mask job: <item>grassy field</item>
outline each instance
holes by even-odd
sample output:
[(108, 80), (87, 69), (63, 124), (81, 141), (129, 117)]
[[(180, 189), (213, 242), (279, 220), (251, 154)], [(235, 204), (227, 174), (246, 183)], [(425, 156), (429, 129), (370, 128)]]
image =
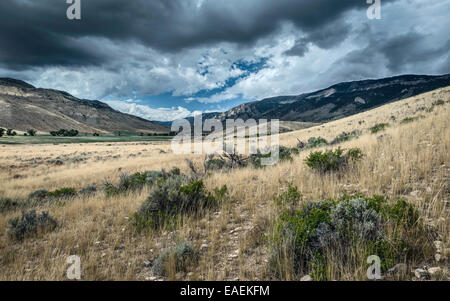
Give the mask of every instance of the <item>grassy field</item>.
[(43, 134), (39, 134), (35, 136), (24, 136), (20, 135), (16, 136), (5, 136), (0, 138), (0, 145), (3, 144), (64, 144), (87, 143), (103, 143), (130, 142), (140, 142), (163, 141), (167, 141), (172, 139), (174, 137), (164, 136), (149, 136), (127, 135), (120, 136), (110, 135), (104, 135), (96, 137), (94, 136), (88, 136), (66, 137), (60, 137)]
[[(209, 191), (227, 184), (228, 196), (215, 209), (177, 219), (174, 225), (139, 233), (130, 221), (153, 188), (148, 186), (111, 196), (103, 189), (105, 183), (118, 184), (121, 174), (166, 169), (177, 167), (185, 174), (192, 173), (185, 159), (191, 159), (200, 170), (205, 157), (197, 155), (181, 156), (172, 154), (169, 142), (123, 141), (109, 144), (93, 143), (62, 144), (0, 145), (0, 199), (25, 199), (34, 191), (44, 189), (49, 191), (69, 187), (78, 191), (89, 185), (97, 187), (97, 192), (87, 195), (79, 194), (59, 202), (46, 202), (30, 205), (39, 211), (46, 211), (59, 222), (56, 230), (17, 242), (8, 236), (9, 220), (22, 214), (20, 208), (0, 212), (0, 280), (66, 280), (67, 256), (77, 255), (81, 257), (82, 280), (243, 280), (298, 279), (291, 271), (276, 276), (270, 269), (270, 249), (268, 242), (279, 217), (276, 196), (286, 192), (291, 185), (297, 187), (302, 196), (297, 208), (309, 201), (340, 197), (345, 194), (383, 195), (392, 200), (402, 198), (416, 207), (424, 224), (438, 233), (429, 243), (419, 246), (416, 252), (429, 256), (417, 261), (414, 254), (397, 263), (409, 263), (408, 271), (398, 278), (402, 280), (411, 280), (414, 275), (409, 270), (426, 265), (441, 267), (440, 280), (447, 280), (450, 237), (450, 134), (450, 88), (444, 88), (323, 125), (280, 135), (280, 145), (293, 147), (300, 141), (320, 136), (330, 141), (343, 132), (360, 131), (361, 135), (357, 138), (340, 144), (342, 148), (360, 148), (364, 154), (364, 159), (353, 165), (344, 173), (321, 174), (313, 171), (305, 164), (305, 159), (313, 150), (303, 150), (290, 161), (262, 169), (250, 167), (210, 173), (202, 179)], [(197, 254), (196, 262), (179, 272), (174, 263), (169, 264), (167, 276), (155, 275), (151, 267), (165, 248), (171, 247), (188, 240)], [(363, 261), (356, 265), (343, 263), (337, 259), (327, 267), (326, 275), (329, 280), (366, 280), (367, 265)], [(433, 244), (434, 239), (442, 242), (439, 262), (426, 252)], [(371, 134), (371, 128), (380, 123), (390, 124), (385, 130), (376, 134)], [(324, 146), (316, 150), (334, 149), (338, 146)], [(417, 117), (413, 122), (401, 122), (406, 118)]]

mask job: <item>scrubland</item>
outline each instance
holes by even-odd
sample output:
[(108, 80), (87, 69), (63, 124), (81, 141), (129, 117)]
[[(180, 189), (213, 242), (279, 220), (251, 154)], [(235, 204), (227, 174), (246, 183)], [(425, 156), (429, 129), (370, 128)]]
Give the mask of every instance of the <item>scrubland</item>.
[[(420, 222), (434, 234), (418, 239), (415, 250), (421, 256), (407, 256), (395, 264), (406, 263), (408, 271), (395, 277), (400, 280), (412, 280), (415, 274), (410, 271), (423, 266), (442, 268), (437, 280), (447, 280), (450, 237), (450, 105), (450, 88), (445, 88), (383, 106), (364, 113), (310, 128), (280, 135), (280, 145), (294, 147), (312, 137), (322, 137), (330, 141), (343, 132), (359, 131), (356, 138), (335, 145), (319, 146), (313, 149), (302, 149), (289, 160), (264, 168), (248, 167), (214, 171), (204, 175), (202, 179), (208, 192), (226, 185), (228, 194), (217, 205), (198, 214), (188, 214), (177, 218), (169, 225), (137, 231), (133, 224), (133, 217), (154, 188), (151, 184), (109, 196), (104, 188), (105, 184), (117, 185), (123, 173), (168, 170), (178, 166), (182, 174), (190, 175), (192, 172), (185, 159), (190, 159), (199, 171), (203, 168), (204, 155), (174, 155), (168, 142), (41, 145), (0, 145), (0, 199), (21, 200), (25, 202), (30, 194), (38, 190), (54, 191), (63, 188), (72, 188), (78, 192), (89, 186), (97, 187), (93, 193), (78, 193), (54, 202), (34, 202), (22, 207), (14, 207), (0, 211), (0, 280), (66, 280), (67, 258), (71, 255), (81, 256), (82, 280), (296, 280), (303, 276), (294, 270), (288, 249), (282, 258), (285, 266), (280, 274), (273, 271), (273, 238), (281, 211), (275, 200), (288, 191), (290, 187), (295, 187), (301, 196), (295, 204), (294, 211), (309, 202), (357, 194), (367, 196), (382, 195), (392, 203), (401, 198), (418, 210)], [(365, 156), (339, 172), (321, 173), (311, 170), (304, 162), (310, 153), (339, 147), (344, 149), (359, 148)], [(56, 228), (19, 241), (12, 239), (8, 233), (10, 219), (21, 216), (21, 210), (47, 211), (57, 222)], [(352, 254), (352, 260), (344, 262), (340, 258), (328, 259), (324, 274), (328, 280), (366, 280), (367, 265), (362, 255)], [(156, 275), (153, 267), (160, 259), (160, 255), (187, 241), (189, 245), (185, 254), (196, 253), (192, 262), (183, 262), (183, 267), (178, 267), (176, 256), (169, 256), (165, 275)], [(370, 129), (383, 122), (390, 125), (374, 135)], [(441, 246), (435, 248), (434, 241), (439, 241)], [(404, 118), (418, 117), (412, 121)]]

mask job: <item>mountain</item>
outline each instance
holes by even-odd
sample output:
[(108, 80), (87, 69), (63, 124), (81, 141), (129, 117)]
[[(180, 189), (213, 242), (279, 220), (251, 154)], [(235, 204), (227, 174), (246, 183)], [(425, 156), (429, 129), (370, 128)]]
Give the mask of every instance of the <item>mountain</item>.
[(295, 96), (280, 96), (243, 104), (223, 113), (210, 113), (202, 118), (217, 118), (222, 120), (229, 119), (278, 119), (282, 121), (293, 121), (317, 123), (323, 123), (352, 115), (392, 102), (410, 97), (450, 85), (450, 74), (440, 76), (406, 75), (374, 80), (366, 80), (342, 83), (311, 93), (307, 93)]
[(158, 124), (166, 126), (171, 127), (172, 121), (160, 121), (152, 120), (152, 122)]
[(106, 104), (96, 100), (79, 99), (65, 92), (49, 89), (44, 89), (36, 88), (29, 84), (19, 80), (7, 78), (0, 78), (0, 126), (24, 131), (31, 128), (41, 131), (47, 132), (60, 129), (75, 129), (83, 133), (111, 133), (116, 131), (129, 132), (160, 133), (168, 133), (170, 130), (167, 126), (159, 124), (131, 115), (122, 113), (113, 109)]

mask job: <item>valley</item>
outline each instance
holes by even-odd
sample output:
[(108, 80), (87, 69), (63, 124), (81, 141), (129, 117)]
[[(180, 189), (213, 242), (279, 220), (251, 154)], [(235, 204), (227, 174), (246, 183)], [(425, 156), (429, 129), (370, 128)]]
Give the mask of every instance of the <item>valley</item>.
[[(0, 199), (2, 203), (0, 215), (0, 280), (64, 280), (67, 267), (66, 257), (77, 254), (82, 260), (82, 280), (298, 280), (307, 275), (294, 273), (286, 260), (285, 270), (273, 271), (273, 238), (281, 213), (276, 201), (295, 187), (301, 195), (295, 207), (297, 211), (310, 202), (332, 198), (337, 199), (345, 195), (385, 196), (392, 206), (400, 197), (417, 208), (420, 223), (434, 231), (432, 236), (418, 238), (427, 240), (427, 244), (421, 244), (403, 261), (389, 262), (383, 272), (384, 279), (407, 280), (420, 280), (414, 272), (425, 265), (439, 269), (438, 273), (425, 272), (435, 280), (448, 280), (450, 230), (450, 159), (449, 155), (450, 145), (450, 87), (445, 87), (387, 104), (358, 114), (280, 135), (280, 145), (296, 149), (300, 141), (305, 143), (313, 137), (321, 137), (330, 142), (343, 133), (358, 132), (354, 138), (332, 145), (321, 145), (311, 149), (303, 148), (289, 160), (264, 168), (246, 167), (227, 170), (211, 170), (200, 177), (207, 192), (226, 185), (227, 190), (215, 207), (201, 209), (196, 214), (176, 215), (173, 221), (157, 228), (151, 227), (139, 232), (135, 222), (137, 214), (156, 187), (149, 183), (132, 190), (134, 178), (130, 178), (125, 187), (124, 176), (149, 171), (169, 171), (176, 167), (182, 175), (193, 176), (192, 165), (196, 171), (202, 171), (206, 159), (201, 155), (173, 155), (169, 141), (127, 141), (103, 143), (81, 141), (71, 144), (0, 145)], [(304, 162), (312, 152), (338, 149), (358, 148), (365, 155), (360, 161), (350, 164), (344, 171), (322, 174), (310, 169)], [(48, 212), (57, 222), (56, 228), (19, 241), (12, 240), (9, 234), (11, 218), (20, 217), (23, 209)], [(366, 276), (366, 259), (355, 256), (352, 260), (361, 264), (345, 264), (336, 259), (328, 264), (325, 272), (319, 275), (311, 274), (312, 278), (323, 277), (329, 280), (364, 280)], [(165, 262), (161, 273), (156, 267), (171, 250), (178, 250), (181, 245), (187, 253), (196, 255), (180, 269), (175, 262)], [(409, 266), (405, 272), (392, 275), (386, 272), (399, 263)], [(40, 202), (30, 202), (30, 195), (43, 189), (47, 192)], [(385, 128), (373, 134), (379, 124), (386, 124)], [(62, 189), (72, 193), (58, 199), (56, 195), (63, 195)]]

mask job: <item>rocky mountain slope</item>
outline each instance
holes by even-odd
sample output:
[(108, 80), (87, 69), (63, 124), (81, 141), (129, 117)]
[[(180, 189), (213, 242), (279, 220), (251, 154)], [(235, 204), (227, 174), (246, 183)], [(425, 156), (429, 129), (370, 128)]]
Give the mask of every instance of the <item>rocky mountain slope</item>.
[(356, 114), (391, 102), (403, 99), (450, 85), (450, 74), (441, 76), (406, 75), (375, 80), (366, 80), (336, 84), (328, 88), (311, 93), (307, 93), (295, 96), (280, 96), (243, 104), (223, 113), (211, 113), (202, 118), (236, 119), (241, 118), (245, 120), (250, 118), (257, 119), (278, 119), (284, 121), (294, 121), (318, 123), (323, 123)]
[(111, 133), (116, 131), (131, 132), (160, 133), (166, 133), (170, 130), (167, 126), (159, 124), (134, 116), (116, 111), (104, 103), (94, 100), (79, 99), (65, 92), (56, 90), (36, 88), (22, 81), (6, 78), (0, 78), (0, 127), (11, 128), (18, 130), (26, 130), (30, 128), (45, 132), (56, 130), (63, 128), (68, 129), (75, 129), (83, 133)]

